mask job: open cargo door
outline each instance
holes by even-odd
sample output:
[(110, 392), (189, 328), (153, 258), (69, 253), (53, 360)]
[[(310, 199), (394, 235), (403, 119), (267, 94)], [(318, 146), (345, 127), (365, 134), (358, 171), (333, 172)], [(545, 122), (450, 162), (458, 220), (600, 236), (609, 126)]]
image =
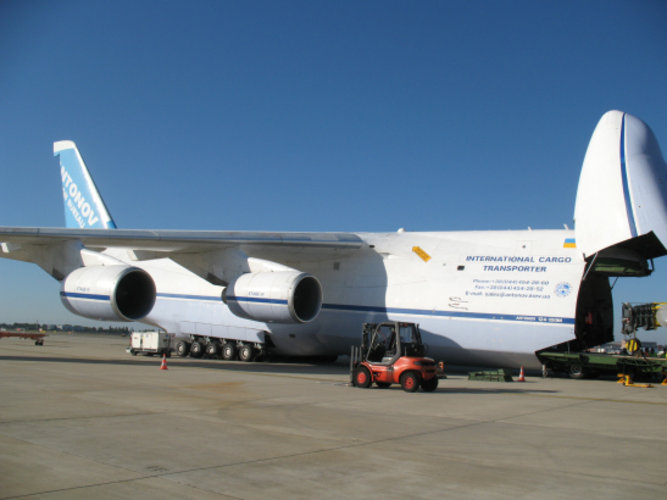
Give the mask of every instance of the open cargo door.
[(575, 320), (575, 339), (548, 348), (553, 351), (578, 351), (614, 340), (612, 289), (609, 278), (624, 276), (648, 276), (652, 271), (651, 260), (667, 254), (667, 168), (655, 136), (646, 124), (635, 117), (619, 111), (610, 111), (602, 116), (591, 138), (584, 160), (580, 177), (575, 208), (575, 228), (576, 246), (582, 253), (587, 263), (579, 289)]
[(646, 124), (634, 116), (618, 111), (608, 111), (600, 120), (593, 134), (586, 153), (579, 182), (575, 210), (575, 228), (576, 244), (590, 264), (591, 270), (612, 276), (641, 276), (650, 274), (648, 260), (667, 254), (667, 167), (654, 134)]

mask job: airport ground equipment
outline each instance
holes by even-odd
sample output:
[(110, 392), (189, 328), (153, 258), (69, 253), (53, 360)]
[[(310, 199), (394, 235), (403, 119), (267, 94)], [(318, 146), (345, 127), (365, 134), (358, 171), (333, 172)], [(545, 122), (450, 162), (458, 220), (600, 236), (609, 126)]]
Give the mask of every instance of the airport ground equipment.
[(617, 355), (581, 352), (577, 353), (551, 352), (542, 352), (537, 355), (548, 372), (555, 372), (566, 373), (572, 378), (578, 379), (603, 375), (626, 375), (636, 378), (652, 379), (656, 380), (660, 377), (664, 377), (667, 372), (667, 359), (655, 357), (646, 357), (638, 355)]
[(22, 332), (18, 332), (0, 331), (0, 338), (5, 338), (14, 337), (27, 339), (31, 339), (35, 341), (35, 345), (43, 345), (44, 341), (45, 333)]
[[(619, 379), (616, 383), (622, 384), (627, 387), (646, 388), (651, 388), (654, 386), (651, 384), (638, 384), (633, 381), (630, 375), (623, 374), (619, 374)], [(667, 378), (666, 376), (661, 385), (667, 385)]]
[(570, 377), (575, 379), (598, 376), (604, 374), (655, 379), (667, 376), (667, 360), (663, 357), (652, 357), (641, 354), (641, 343), (636, 337), (637, 329), (653, 330), (661, 326), (667, 326), (667, 302), (660, 303), (654, 302), (634, 306), (629, 303), (622, 303), (622, 332), (627, 338), (624, 344), (626, 353), (616, 355), (600, 353), (582, 352), (542, 351), (536, 354), (543, 365), (543, 373), (556, 372), (568, 373)]
[(385, 322), (381, 323), (363, 323), (360, 347), (353, 347), (350, 360), (351, 381), (354, 386), (367, 389), (374, 383), (381, 388), (386, 388), (393, 384), (399, 384), (406, 392), (414, 392), (420, 388), (428, 392), (434, 391), (438, 384), (435, 361), (431, 358), (425, 357), (425, 349), (418, 326), (414, 323), (396, 322)]
[(640, 327), (648, 331), (653, 330), (661, 326), (667, 326), (667, 302), (658, 303), (654, 302), (632, 306), (630, 303), (622, 303), (622, 334), (630, 338), (626, 341), (626, 350), (631, 354), (637, 352), (641, 347), (641, 343), (636, 337), (636, 332)]
[(150, 331), (146, 332), (132, 332), (131, 335), (130, 345), (127, 351), (134, 355), (140, 354), (147, 355), (162, 355), (171, 356), (173, 335), (159, 331)]

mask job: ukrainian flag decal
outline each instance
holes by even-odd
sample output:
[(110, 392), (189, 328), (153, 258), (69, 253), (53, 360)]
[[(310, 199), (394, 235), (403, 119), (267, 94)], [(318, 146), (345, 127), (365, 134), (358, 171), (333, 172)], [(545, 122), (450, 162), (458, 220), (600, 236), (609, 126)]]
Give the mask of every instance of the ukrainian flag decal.
[(576, 242), (575, 238), (567, 238), (564, 240), (563, 247), (564, 248), (576, 248)]

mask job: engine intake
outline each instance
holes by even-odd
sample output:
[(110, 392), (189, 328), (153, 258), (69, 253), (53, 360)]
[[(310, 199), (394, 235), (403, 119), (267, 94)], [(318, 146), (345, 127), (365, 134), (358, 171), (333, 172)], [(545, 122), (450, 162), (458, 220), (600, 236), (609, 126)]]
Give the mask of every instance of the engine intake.
[(83, 267), (75, 270), (64, 279), (60, 294), (62, 303), (73, 313), (89, 318), (112, 321), (135, 321), (140, 320), (149, 314), (155, 304), (156, 296), (156, 288), (153, 280), (149, 274), (140, 268), (119, 265), (117, 266), (99, 266)]
[(322, 289), (318, 280), (312, 275), (296, 271), (279, 271), (277, 272), (264, 272), (243, 274), (226, 288), (222, 297), (232, 313), (243, 318), (266, 322), (289, 323), (305, 323), (314, 320), (320, 312), (322, 303)]

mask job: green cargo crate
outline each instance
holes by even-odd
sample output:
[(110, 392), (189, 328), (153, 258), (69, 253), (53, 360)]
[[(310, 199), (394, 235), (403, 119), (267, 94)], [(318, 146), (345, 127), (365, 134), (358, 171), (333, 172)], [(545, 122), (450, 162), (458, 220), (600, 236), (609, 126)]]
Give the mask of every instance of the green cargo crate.
[(468, 377), (469, 380), (483, 381), (504, 382), (512, 382), (513, 380), (511, 375), (510, 370), (504, 369), (500, 369), (492, 371), (481, 371), (469, 372)]

